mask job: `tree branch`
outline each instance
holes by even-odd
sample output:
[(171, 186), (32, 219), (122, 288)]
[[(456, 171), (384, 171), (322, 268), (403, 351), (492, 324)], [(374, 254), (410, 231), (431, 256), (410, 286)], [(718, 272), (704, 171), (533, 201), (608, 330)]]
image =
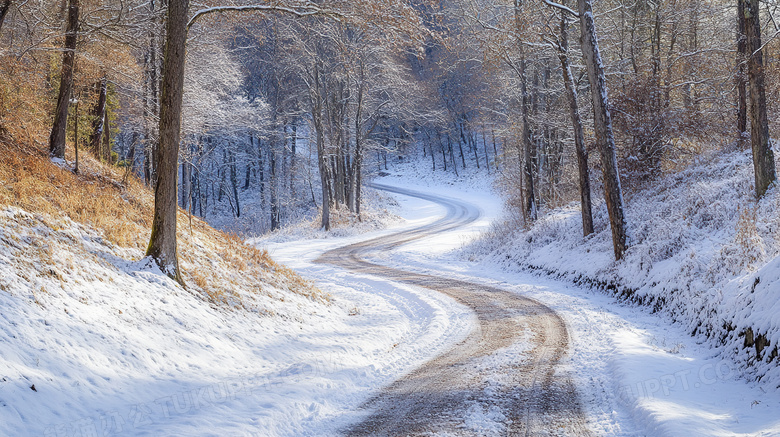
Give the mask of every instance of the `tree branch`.
[(338, 21), (344, 16), (334, 11), (323, 10), (315, 6), (305, 6), (303, 10), (281, 6), (265, 5), (248, 5), (246, 6), (219, 6), (202, 9), (196, 12), (194, 16), (188, 22), (187, 26), (188, 30), (197, 20), (206, 15), (219, 12), (265, 11), (270, 11), (287, 13), (299, 17), (313, 16), (317, 15), (326, 16), (330, 16)]
[(562, 10), (576, 17), (579, 17), (579, 14), (573, 10), (564, 5), (550, 1), (551, 0), (541, 0), (548, 6)]

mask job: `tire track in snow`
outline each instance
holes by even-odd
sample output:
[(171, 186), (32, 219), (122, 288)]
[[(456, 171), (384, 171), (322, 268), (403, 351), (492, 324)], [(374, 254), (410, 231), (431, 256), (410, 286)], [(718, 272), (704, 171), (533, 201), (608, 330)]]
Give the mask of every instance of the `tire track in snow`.
[(412, 241), (467, 225), (481, 217), (479, 209), (465, 202), (424, 193), (376, 184), (374, 188), (431, 201), (445, 207), (447, 215), (433, 223), (328, 251), (315, 261), (407, 284), (429, 288), (445, 294), (474, 310), (480, 325), (461, 342), (385, 388), (363, 407), (370, 412), (365, 420), (344, 431), (349, 436), (446, 435), (491, 435), (530, 436), (584, 436), (591, 435), (571, 378), (562, 366), (568, 347), (569, 339), (564, 320), (550, 308), (535, 300), (492, 287), (431, 275), (415, 273), (371, 263), (362, 258), (370, 253), (387, 251)]

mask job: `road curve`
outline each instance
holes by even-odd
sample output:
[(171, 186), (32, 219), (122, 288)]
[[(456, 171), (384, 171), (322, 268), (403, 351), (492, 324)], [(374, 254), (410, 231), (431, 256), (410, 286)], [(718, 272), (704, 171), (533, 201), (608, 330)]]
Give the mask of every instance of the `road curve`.
[(376, 184), (374, 188), (427, 200), (444, 206), (447, 212), (443, 218), (427, 225), (331, 250), (325, 253), (315, 261), (408, 284), (429, 288), (445, 294), (474, 310), (480, 324), (466, 339), (385, 388), (363, 406), (370, 412), (364, 421), (343, 431), (348, 436), (411, 436), (434, 435), (587, 436), (591, 435), (571, 378), (560, 363), (566, 356), (569, 339), (565, 323), (559, 315), (540, 302), (499, 289), (444, 277), (410, 272), (371, 263), (362, 258), (370, 252), (381, 252), (430, 235), (466, 225), (480, 218), (480, 210), (462, 201)]

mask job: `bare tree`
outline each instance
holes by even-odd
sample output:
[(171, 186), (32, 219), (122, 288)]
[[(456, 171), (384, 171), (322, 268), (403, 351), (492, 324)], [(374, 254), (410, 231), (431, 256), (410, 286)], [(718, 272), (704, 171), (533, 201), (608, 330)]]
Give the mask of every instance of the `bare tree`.
[(774, 158), (770, 143), (765, 90), (765, 78), (763, 56), (763, 48), (761, 42), (761, 27), (759, 13), (759, 0), (740, 0), (741, 14), (744, 19), (747, 51), (748, 57), (748, 76), (750, 96), (750, 109), (751, 139), (755, 176), (755, 191), (758, 198), (762, 197), (766, 192), (768, 188), (776, 179), (776, 174)]
[[(525, 53), (524, 41), (518, 38), (518, 47), (520, 54), (520, 58), (518, 64), (518, 73), (520, 81), (521, 93), (522, 133), (523, 155), (524, 208), (523, 212), (527, 222), (534, 222), (537, 218), (537, 207), (535, 195), (533, 175), (531, 131), (530, 127), (529, 118), (530, 105), (527, 81), (527, 61)], [(514, 0), (515, 19), (517, 28), (516, 31), (519, 32), (522, 24), (521, 18), (523, 5), (523, 0)]]
[(736, 31), (737, 53), (736, 59), (737, 69), (736, 73), (737, 103), (737, 131), (739, 143), (742, 143), (747, 134), (747, 83), (746, 64), (748, 61), (748, 55), (746, 31), (746, 22), (744, 12), (746, 0), (737, 0), (737, 27)]
[(627, 247), (626, 221), (624, 214), (622, 192), (616, 157), (614, 136), (612, 130), (612, 121), (609, 107), (605, 74), (597, 38), (591, 0), (578, 0), (579, 13), (583, 56), (587, 67), (592, 96), (592, 102), (597, 145), (601, 153), (602, 174), (606, 201), (612, 234), (614, 252), (616, 260), (621, 260)]
[(49, 140), (49, 152), (52, 157), (63, 159), (65, 154), (65, 145), (68, 111), (73, 79), (73, 75), (79, 19), (79, 0), (69, 0), (66, 33), (62, 62), (60, 84), (54, 121)]
[(591, 204), (591, 194), (588, 164), (588, 154), (586, 149), (583, 128), (578, 105), (578, 98), (575, 80), (573, 76), (569, 60), (568, 25), (567, 11), (561, 10), (561, 16), (558, 41), (553, 41), (559, 57), (564, 84), (569, 105), (569, 112), (572, 123), (576, 153), (578, 165), (579, 185), (583, 234), (587, 236), (594, 232)]
[(176, 233), (178, 161), (184, 79), (187, 30), (187, 16), (189, 0), (170, 0), (167, 14), (165, 47), (163, 67), (159, 128), (159, 143), (156, 156), (157, 170), (157, 180), (155, 188), (155, 203), (151, 237), (146, 255), (154, 259), (157, 264), (164, 273), (178, 282), (183, 283), (178, 261)]

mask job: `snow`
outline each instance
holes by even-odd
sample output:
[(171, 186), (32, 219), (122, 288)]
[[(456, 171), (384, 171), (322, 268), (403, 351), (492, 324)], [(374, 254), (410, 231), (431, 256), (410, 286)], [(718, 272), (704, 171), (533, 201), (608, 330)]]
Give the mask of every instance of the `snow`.
[[(397, 204), (386, 214), (403, 218), (387, 229), (337, 235), (306, 231), (296, 241), (295, 234), (278, 233), (251, 243), (268, 249), (276, 260), (313, 279), (333, 300), (328, 304), (276, 289), (285, 299), (266, 299), (262, 313), (216, 308), (171, 281), (133, 251), (112, 246), (91, 229), (66, 220), (52, 221), (11, 207), (0, 211), (0, 390), (0, 435), (90, 436), (225, 435), (264, 436), (332, 435), (368, 414), (358, 408), (378, 390), (463, 339), (477, 323), (469, 309), (438, 293), (311, 262), (320, 254), (335, 247), (432, 222), (445, 213), (441, 207), (420, 199), (392, 194)], [(691, 204), (683, 221), (699, 224), (679, 231), (671, 215), (655, 209), (679, 195), (672, 180), (658, 191), (643, 213), (660, 220), (655, 228), (637, 229), (631, 260), (652, 260), (648, 265), (613, 265), (603, 205), (596, 208), (597, 234), (583, 242), (577, 229), (579, 214), (572, 207), (547, 215), (531, 233), (505, 232), (503, 242), (486, 258), (484, 234), (495, 238), (502, 215), (502, 200), (489, 189), (490, 179), (480, 172), (464, 172), (456, 179), (415, 164), (400, 167), (376, 183), (433, 193), (471, 203), (482, 211), (482, 217), (468, 226), (375, 255), (375, 262), (491, 285), (535, 298), (558, 312), (566, 321), (571, 339), (569, 356), (563, 361), (571, 371), (595, 435), (616, 436), (780, 436), (780, 398), (771, 366), (762, 382), (746, 381), (748, 356), (713, 347), (705, 337), (691, 337), (688, 322), (673, 323), (674, 311), (652, 312), (606, 294), (518, 268), (528, 258), (542, 266), (610, 280), (618, 278), (650, 297), (655, 289), (638, 286), (651, 277), (667, 286), (692, 271), (691, 284), (701, 281), (703, 263), (732, 261), (719, 244), (736, 231), (722, 230), (740, 218), (735, 209), (713, 205), (715, 196), (748, 188), (728, 179), (729, 167), (748, 164), (730, 157), (688, 175), (694, 180), (720, 168), (722, 182), (702, 181), (691, 189), (701, 197), (700, 204), (681, 198)], [(780, 279), (780, 262), (769, 243), (750, 274), (719, 274), (719, 304), (737, 327), (751, 326), (777, 344), (778, 304), (772, 296)], [(506, 418), (497, 410), (474, 404), (467, 412), (464, 425), (476, 434), (491, 435), (506, 428)], [(525, 339), (509, 347), (506, 359), (523, 354)], [(769, 231), (760, 228), (752, 234), (767, 243)], [(663, 241), (650, 239), (660, 228), (668, 231)], [(775, 210), (762, 204), (757, 213), (761, 218)], [(518, 245), (517, 234), (534, 241)], [(653, 255), (661, 252), (671, 254), (673, 260)]]
[[(661, 312), (714, 349), (712, 353), (736, 362), (744, 377), (760, 380), (773, 390), (780, 384), (780, 374), (772, 355), (780, 338), (776, 313), (776, 290), (780, 289), (776, 271), (780, 249), (780, 191), (773, 187), (759, 203), (753, 197), (752, 161), (748, 150), (702, 156), (698, 164), (680, 172), (666, 176), (628, 197), (626, 214), (629, 218), (630, 246), (621, 262), (614, 262), (606, 210), (603, 201), (594, 204), (595, 234), (582, 239), (579, 209), (577, 203), (546, 213), (530, 231), (522, 232), (510, 221), (499, 223), (482, 239), (465, 250), (467, 256), (487, 264), (499, 264), (511, 271), (530, 269), (546, 272), (575, 283), (596, 285), (631, 302), (644, 305)], [(752, 329), (755, 338), (762, 334), (770, 343), (759, 356), (756, 348), (744, 348), (747, 330)]]
[[(309, 272), (333, 298), (330, 305), (279, 290), (285, 299), (264, 301), (264, 314), (216, 308), (178, 286), (134, 252), (113, 247), (92, 230), (66, 220), (53, 223), (11, 207), (0, 213), (0, 308), (0, 435), (90, 436), (95, 435), (331, 435), (361, 415), (356, 408), (378, 389), (464, 338), (475, 322), (474, 315), (451, 299), (426, 290), (413, 289), (318, 266)], [(311, 256), (345, 240), (330, 238), (314, 250), (306, 241), (284, 246)], [(39, 250), (49, 251), (50, 266), (36, 265)]]
[[(589, 414), (591, 426), (597, 435), (624, 436), (719, 436), (748, 435), (763, 436), (780, 435), (780, 394), (773, 383), (745, 381), (745, 364), (724, 356), (700, 338), (692, 337), (684, 324), (674, 323), (666, 313), (651, 313), (645, 308), (627, 304), (593, 289), (574, 286), (570, 283), (494, 262), (513, 252), (497, 252), (483, 260), (472, 246), (487, 243), (484, 239), (463, 245), (461, 241), (469, 239), (438, 238), (402, 247), (390, 254), (377, 255), (373, 261), (421, 272), (432, 273), (515, 291), (545, 303), (562, 315), (567, 323), (572, 340), (569, 364), (575, 373), (582, 401)], [(392, 183), (429, 192), (437, 190), (478, 205), (485, 214), (482, 220), (466, 231), (476, 233), (487, 231), (492, 237), (497, 229), (487, 225), (502, 218), (499, 199), (485, 188), (490, 181), (470, 180), (454, 188), (444, 179), (433, 179), (417, 166), (403, 170), (403, 177), (392, 177), (379, 180), (384, 184)], [(551, 239), (543, 241), (528, 257), (543, 265), (546, 260), (554, 260), (561, 265), (584, 270), (612, 262), (610, 241), (606, 238), (597, 251), (577, 253), (563, 259), (555, 258), (566, 254), (553, 246), (557, 243), (569, 251), (568, 240), (582, 239), (580, 231), (563, 225), (564, 221), (551, 217), (540, 234)], [(745, 318), (772, 320), (765, 325), (755, 324), (761, 331), (777, 325), (778, 303), (767, 298), (753, 307), (746, 306), (744, 300), (757, 276), (762, 278), (753, 295), (767, 296), (770, 288), (777, 289), (777, 279), (780, 274), (780, 261), (775, 259), (758, 272), (730, 285), (737, 288), (741, 284), (743, 301), (731, 304)], [(489, 411), (469, 411), (468, 423), (478, 419), (484, 429), (491, 429), (493, 421)], [(579, 226), (579, 214), (573, 212), (566, 219)], [(500, 247), (505, 250), (518, 239), (512, 239)], [(703, 174), (712, 169), (699, 169)]]

